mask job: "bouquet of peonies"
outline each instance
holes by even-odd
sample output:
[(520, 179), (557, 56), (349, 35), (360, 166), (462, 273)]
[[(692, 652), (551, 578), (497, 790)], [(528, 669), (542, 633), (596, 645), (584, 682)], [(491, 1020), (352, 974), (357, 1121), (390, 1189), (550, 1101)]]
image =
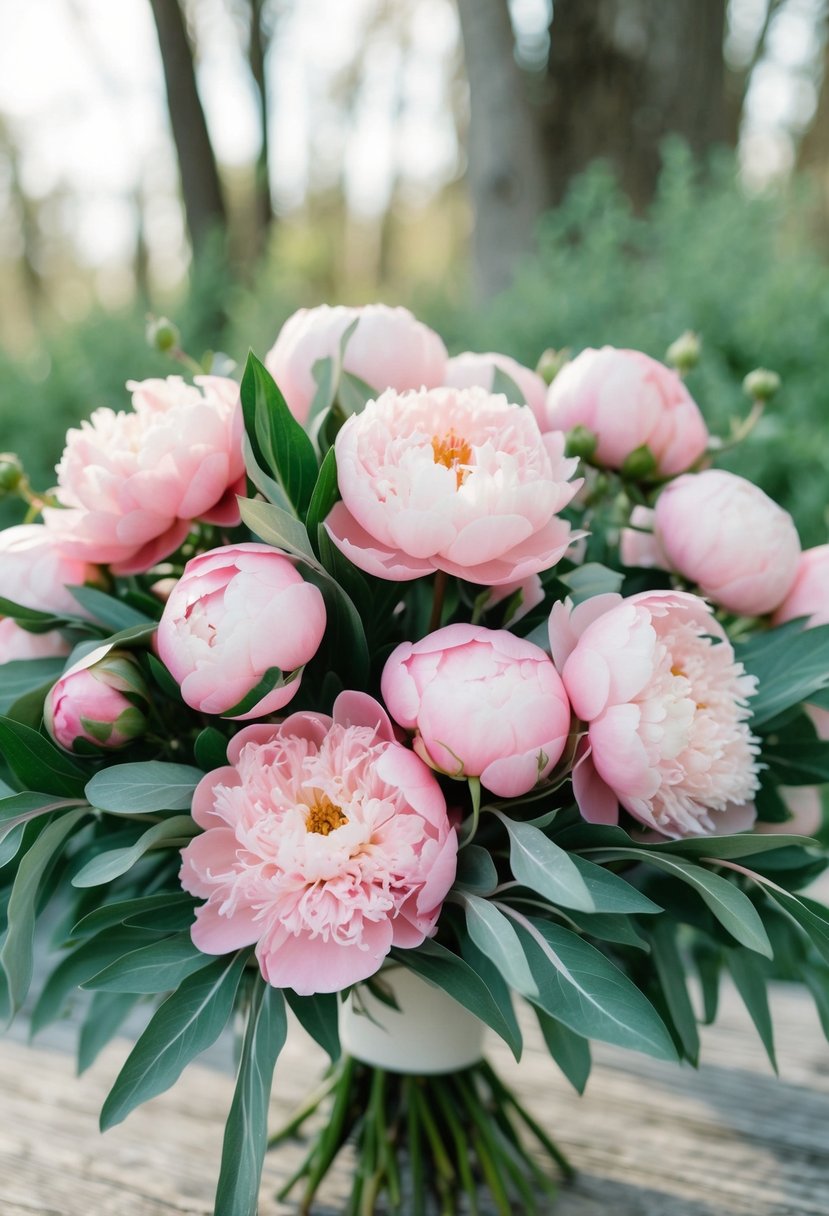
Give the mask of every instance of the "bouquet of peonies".
[[(550, 1166), (570, 1170), (551, 1138), (480, 1054), (484, 1025), (521, 1053), (517, 998), (529, 1003), (553, 1059), (579, 1091), (588, 1079), (591, 1038), (695, 1064), (700, 1040), (686, 980), (699, 976), (706, 1020), (715, 1016), (720, 975), (729, 972), (773, 1058), (765, 981), (775, 973), (807, 983), (829, 1031), (829, 910), (801, 891), (829, 864), (818, 788), (829, 772), (829, 544), (802, 554), (792, 518), (749, 481), (709, 466), (717, 452), (746, 436), (777, 381), (761, 370), (745, 381), (754, 408), (727, 440), (712, 438), (681, 376), (697, 354), (688, 334), (668, 353), (677, 371), (633, 350), (586, 350), (568, 363), (548, 352), (536, 373), (499, 354), (447, 356), (442, 340), (403, 309), (379, 306), (304, 310), (288, 320), (263, 364), (251, 354), (240, 382), (192, 365), (169, 322), (155, 323), (153, 339), (197, 374), (131, 384), (132, 410), (100, 409), (68, 435), (55, 490), (35, 491), (13, 455), (0, 458), (0, 487), (29, 503), (27, 521), (0, 534), (0, 904), (3, 909), (0, 997), (7, 1019), (23, 1006), (32, 980), (37, 916), (51, 900), (62, 954), (30, 1009), (35, 1032), (61, 1014), (79, 987), (87, 991), (78, 1053), (85, 1068), (141, 1002), (155, 1006), (104, 1104), (103, 1129), (164, 1089), (232, 1022), (242, 1029), (215, 1207), (219, 1216), (255, 1214), (264, 1151), (320, 1113), (303, 1164), (288, 1184), (305, 1213), (342, 1146), (357, 1146), (349, 1213), (474, 1210), (484, 1188), (500, 1212), (549, 1210)], [(323, 1085), (269, 1142), (267, 1115), (274, 1066), (287, 1034), (286, 1005), (332, 1058)]]

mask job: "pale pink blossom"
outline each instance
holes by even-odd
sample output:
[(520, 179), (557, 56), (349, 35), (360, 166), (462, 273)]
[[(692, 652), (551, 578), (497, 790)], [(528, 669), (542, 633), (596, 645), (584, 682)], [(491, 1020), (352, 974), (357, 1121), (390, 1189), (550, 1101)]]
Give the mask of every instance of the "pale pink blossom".
[(551, 567), (562, 557), (571, 539), (570, 525), (558, 516), (581, 484), (570, 481), (578, 461), (564, 458), (564, 435), (557, 431), (542, 436), (532, 412), (479, 388), (441, 389), (399, 394), (390, 390), (346, 421), (335, 442), (341, 500), (325, 521), (333, 541), (356, 566), (381, 578), (406, 581), (441, 570), (472, 582), (491, 586), (520, 581)]
[(481, 353), (466, 352), (449, 359), (446, 368), (444, 385), (455, 388), (480, 387), (491, 393), (497, 372), (501, 371), (510, 378), (520, 391), (526, 404), (532, 411), (542, 430), (546, 430), (546, 405), (547, 385), (539, 375), (509, 356), (495, 352)]
[(54, 741), (67, 751), (79, 750), (78, 745), (109, 750), (120, 749), (145, 733), (146, 727), (145, 711), (149, 700), (147, 688), (139, 667), (128, 653), (103, 644), (72, 665), (51, 688), (44, 701), (44, 725)]
[(748, 698), (755, 692), (756, 682), (736, 660), (731, 643), (704, 600), (687, 592), (646, 592), (626, 599), (613, 595), (598, 596), (573, 608), (568, 604), (557, 603), (550, 616), (551, 651), (577, 717), (585, 723), (586, 735), (573, 774), (574, 794), (583, 816), (591, 822), (616, 823), (620, 805), (647, 827), (671, 838), (714, 833), (722, 820), (748, 826), (755, 816), (749, 805), (757, 789), (759, 745), (750, 732)]
[[(320, 644), (327, 624), (323, 597), (317, 588), (304, 580), (289, 557), (265, 544), (248, 543), (211, 550), (190, 560), (175, 588), (168, 595), (157, 633), (158, 654), (180, 686), (184, 702), (201, 712), (243, 719), (274, 713), (288, 703), (299, 689), (303, 666), (312, 659)], [(283, 673), (273, 688), (266, 689), (245, 709), (237, 709), (274, 667)]]
[(493, 630), (468, 624), (451, 624), (414, 643), (405, 642), (396, 648), (385, 664), (381, 682), (383, 698), (394, 720), (415, 734), (414, 748), (429, 765), (456, 778), (478, 777), (488, 790), (500, 797), (517, 797), (527, 792), (550, 773), (563, 752), (570, 726), (570, 706), (561, 680), (548, 656), (537, 646), (504, 630)]
[(245, 492), (241, 413), (238, 384), (220, 376), (196, 376), (194, 388), (178, 376), (170, 378), (127, 383), (133, 399), (133, 411), (96, 410), (80, 428), (68, 431), (66, 448), (57, 469), (59, 508), (46, 508), (43, 519), (51, 535), (67, 554), (83, 560), (109, 564), (117, 574), (143, 572), (176, 550), (186, 538), (194, 519), (229, 527), (240, 522), (236, 495)]
[(342, 693), (334, 704), (333, 718), (312, 712), (295, 713), (279, 725), (252, 725), (235, 736), (228, 749), (229, 765), (206, 775), (196, 789), (191, 813), (203, 831), (182, 852), (181, 883), (187, 891), (206, 901), (197, 911), (191, 937), (200, 950), (219, 955), (256, 943), (256, 955), (264, 978), (275, 987), (289, 987), (301, 994), (339, 991), (375, 973), (392, 947), (414, 948), (434, 932), (441, 906), (456, 874), (457, 835), (449, 822), (444, 797), (432, 772), (413, 752), (396, 742), (384, 708), (364, 693)]
[[(60, 548), (42, 524), (12, 526), (0, 532), (0, 568), (2, 572), (2, 595), (20, 606), (43, 612), (84, 618), (88, 615), (71, 593), (69, 587), (100, 581), (101, 573), (96, 566), (68, 555)], [(71, 647), (57, 630), (35, 635), (23, 629), (10, 619), (0, 619), (0, 663), (16, 660), (66, 655)]]
[(566, 431), (581, 425), (597, 437), (595, 462), (610, 468), (620, 469), (628, 456), (643, 445), (649, 448), (656, 461), (656, 474), (669, 477), (689, 469), (705, 452), (709, 435), (700, 411), (678, 374), (642, 352), (606, 346), (600, 349), (585, 349), (558, 373), (549, 388), (547, 399), (547, 426)]
[(829, 543), (806, 550), (800, 554), (794, 579), (785, 598), (775, 611), (773, 623), (778, 624), (801, 617), (808, 618), (808, 627), (814, 627), (829, 624)]
[[(734, 613), (750, 616), (767, 614), (777, 608), (788, 594), (796, 578), (801, 545), (791, 516), (754, 484), (734, 474), (715, 469), (679, 477), (660, 492), (653, 515), (654, 537), (650, 559), (641, 564), (665, 565), (694, 584), (717, 605)], [(647, 546), (642, 537), (636, 543)]]
[(356, 321), (356, 328), (348, 340), (343, 361), (343, 369), (362, 380), (379, 392), (387, 388), (401, 390), (436, 386), (443, 383), (447, 357), (445, 345), (437, 334), (418, 320), (405, 308), (374, 304), (361, 307), (327, 306), (299, 310), (286, 321), (264, 361), (295, 417), (304, 424), (317, 390), (312, 367), (318, 361), (329, 357), (339, 363), (340, 345), (347, 329)]

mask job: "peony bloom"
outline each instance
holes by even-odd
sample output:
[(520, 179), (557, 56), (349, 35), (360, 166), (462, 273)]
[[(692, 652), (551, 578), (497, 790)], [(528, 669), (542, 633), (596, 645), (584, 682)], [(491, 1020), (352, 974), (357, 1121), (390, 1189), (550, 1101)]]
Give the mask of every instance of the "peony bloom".
[(317, 388), (312, 369), (317, 361), (327, 358), (338, 359), (341, 341), (346, 330), (357, 320), (357, 324), (347, 344), (342, 368), (380, 392), (389, 387), (399, 390), (438, 386), (444, 382), (447, 353), (442, 339), (404, 308), (373, 304), (361, 308), (323, 305), (312, 309), (301, 309), (286, 321), (265, 360), (265, 364), (279, 387), (292, 413), (303, 424), (306, 420)]
[(570, 706), (561, 679), (543, 649), (504, 630), (494, 630), (467, 624), (451, 624), (417, 642), (398, 645), (385, 664), (381, 684), (383, 697), (393, 718), (406, 729), (416, 731), (414, 749), (429, 765), (456, 778), (479, 777), (486, 788), (499, 797), (517, 797), (529, 791), (552, 770), (562, 754), (570, 728)]
[(546, 403), (547, 385), (539, 375), (509, 356), (493, 352), (483, 354), (466, 352), (448, 360), (443, 384), (455, 388), (480, 387), (491, 393), (496, 374), (500, 370), (514, 382), (523, 395), (525, 403), (532, 411), (542, 430), (546, 430)]
[(296, 713), (278, 725), (253, 725), (239, 732), (228, 746), (229, 765), (206, 775), (195, 791), (192, 814), (204, 831), (182, 850), (181, 885), (207, 902), (198, 909), (192, 931), (193, 943), (206, 953), (222, 954), (254, 943), (263, 978), (276, 987), (290, 987), (300, 994), (339, 991), (375, 973), (392, 947), (414, 948), (432, 933), (456, 870), (457, 835), (450, 825), (442, 792), (432, 773), (413, 752), (395, 742), (390, 721), (379, 703), (361, 693), (342, 693), (335, 703), (333, 717), (311, 712)]
[[(752, 616), (765, 614), (778, 607), (790, 591), (798, 568), (800, 543), (792, 517), (751, 482), (723, 470), (711, 470), (683, 476), (670, 483), (660, 494), (652, 518), (653, 542), (641, 533), (622, 543), (623, 559), (630, 564), (662, 566), (673, 570), (695, 584), (717, 605), (737, 614)], [(647, 518), (642, 511), (633, 521), (647, 527)]]
[(775, 612), (773, 623), (777, 625), (801, 617), (809, 617), (808, 626), (813, 627), (829, 624), (829, 544), (805, 550), (800, 556), (793, 581), (784, 599)]
[(66, 671), (49, 691), (44, 703), (44, 723), (49, 734), (58, 745), (68, 751), (78, 750), (79, 743), (107, 750), (122, 748), (145, 733), (146, 723), (144, 712), (149, 700), (149, 694), (140, 669), (128, 653), (102, 646), (85, 656)]
[(485, 586), (519, 582), (557, 563), (571, 541), (570, 525), (558, 516), (581, 484), (569, 481), (578, 461), (564, 458), (564, 435), (556, 432), (542, 436), (531, 411), (478, 388), (442, 389), (399, 394), (390, 390), (346, 421), (335, 442), (341, 500), (325, 521), (333, 541), (354, 564), (369, 573), (390, 580), (409, 580), (440, 570)]
[(245, 481), (242, 447), (242, 419), (237, 384), (217, 375), (195, 377), (196, 388), (174, 375), (166, 379), (127, 383), (133, 395), (133, 412), (98, 409), (80, 428), (68, 431), (67, 444), (58, 468), (58, 498), (63, 508), (46, 508), (43, 519), (53, 538), (68, 555), (110, 565), (119, 574), (141, 573), (180, 547), (195, 519), (228, 527), (240, 522), (236, 494), (244, 493)]
[[(158, 654), (180, 686), (185, 703), (202, 712), (243, 719), (274, 713), (288, 703), (299, 689), (302, 669), (318, 650), (325, 630), (326, 614), (321, 592), (301, 577), (290, 558), (266, 544), (247, 543), (206, 552), (190, 560), (166, 601), (157, 634)], [(241, 712), (231, 712), (260, 685), (267, 673), (278, 667), (285, 677)]]
[(671, 476), (689, 469), (705, 452), (709, 435), (700, 411), (677, 373), (641, 352), (607, 346), (600, 349), (586, 349), (560, 371), (549, 388), (547, 399), (547, 426), (566, 431), (581, 425), (598, 438), (594, 461), (610, 468), (620, 469), (628, 456), (643, 445), (648, 446), (656, 461), (656, 473), (661, 476)]
[(617, 823), (619, 804), (649, 828), (673, 837), (715, 833), (722, 818), (740, 812), (743, 827), (753, 819), (749, 805), (758, 787), (758, 746), (749, 729), (748, 701), (757, 684), (736, 659), (727, 636), (702, 598), (682, 592), (647, 592), (624, 599), (616, 595), (597, 596), (575, 607), (557, 603), (550, 616), (550, 647), (576, 715), (587, 725), (587, 745), (573, 772), (574, 793), (583, 816), (591, 822)]
[[(88, 562), (67, 556), (55, 543), (52, 537), (42, 524), (12, 526), (0, 532), (0, 565), (3, 577), (2, 595), (23, 607), (58, 615), (87, 616), (67, 587), (101, 580), (99, 570)], [(71, 648), (58, 631), (36, 634), (28, 632), (9, 619), (0, 619), (0, 663), (16, 660), (66, 655)]]

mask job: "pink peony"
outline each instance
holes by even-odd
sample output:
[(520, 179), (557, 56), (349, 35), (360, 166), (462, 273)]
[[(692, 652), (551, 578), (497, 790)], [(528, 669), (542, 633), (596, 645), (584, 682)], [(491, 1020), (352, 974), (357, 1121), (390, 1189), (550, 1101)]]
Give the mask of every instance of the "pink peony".
[(800, 543), (792, 517), (752, 483), (723, 470), (711, 470), (683, 476), (670, 483), (660, 494), (653, 514), (654, 548), (652, 559), (641, 564), (665, 565), (698, 586), (716, 605), (735, 613), (750, 616), (766, 614), (779, 606), (791, 589), (798, 567)]
[(801, 617), (809, 618), (808, 625), (812, 627), (829, 624), (829, 544), (805, 550), (800, 556), (793, 581), (783, 601), (779, 605), (774, 615), (774, 625)]
[(566, 431), (581, 425), (597, 437), (596, 462), (610, 468), (621, 468), (628, 456), (645, 444), (656, 459), (656, 472), (663, 477), (686, 471), (704, 454), (708, 441), (708, 432), (700, 411), (677, 373), (641, 352), (606, 346), (600, 349), (586, 349), (560, 371), (549, 388), (547, 400), (547, 426)]
[(348, 327), (356, 320), (357, 325), (347, 344), (342, 369), (361, 379), (379, 392), (389, 387), (401, 390), (436, 386), (443, 383), (447, 356), (446, 348), (438, 335), (419, 321), (405, 308), (374, 304), (359, 308), (323, 305), (316, 308), (299, 310), (286, 321), (264, 361), (296, 419), (304, 423), (317, 390), (312, 370), (317, 361), (327, 358), (338, 360), (341, 340)]
[(561, 680), (548, 656), (539, 647), (504, 630), (497, 631), (468, 624), (451, 624), (417, 642), (398, 645), (385, 664), (381, 685), (383, 698), (396, 722), (415, 733), (414, 749), (429, 765), (454, 777), (479, 777), (486, 788), (499, 797), (517, 797), (529, 791), (552, 770), (562, 754), (570, 728), (570, 706)]
[(229, 527), (240, 521), (236, 497), (245, 487), (239, 388), (232, 380), (215, 376), (196, 376), (196, 388), (174, 375), (166, 379), (127, 383), (133, 394), (133, 412), (96, 409), (89, 421), (68, 432), (66, 448), (58, 468), (58, 498), (64, 509), (46, 508), (43, 519), (56, 542), (70, 556), (112, 565), (117, 574), (142, 572), (175, 551), (185, 539), (194, 519)]
[[(160, 657), (179, 684), (184, 702), (201, 712), (243, 719), (262, 716), (283, 708), (299, 690), (302, 668), (317, 652), (325, 630), (326, 614), (320, 590), (304, 580), (288, 557), (266, 544), (248, 543), (213, 550), (191, 559), (166, 602), (158, 629), (157, 648)], [(231, 713), (259, 684), (272, 668), (279, 668), (284, 676), (243, 712)]]
[(519, 582), (557, 563), (571, 541), (570, 526), (558, 516), (581, 484), (569, 481), (578, 461), (565, 459), (562, 433), (541, 434), (531, 411), (478, 388), (442, 389), (399, 394), (390, 390), (346, 422), (335, 442), (341, 500), (325, 521), (334, 543), (356, 566), (383, 579), (409, 580), (441, 570), (478, 584), (492, 585)]
[[(88, 615), (68, 590), (69, 586), (100, 581), (100, 571), (88, 562), (68, 556), (58, 547), (44, 525), (16, 525), (0, 532), (0, 565), (3, 577), (2, 593), (4, 597), (24, 607), (58, 615), (79, 616), (84, 617)], [(28, 632), (9, 619), (0, 619), (0, 663), (16, 660), (66, 655), (71, 648), (58, 631), (36, 634)]]
[(115, 650), (105, 645), (94, 650), (69, 668), (49, 691), (44, 703), (44, 723), (49, 734), (58, 745), (68, 751), (78, 750), (77, 745), (82, 742), (93, 747), (109, 750), (120, 749), (145, 733), (146, 725), (144, 711), (148, 703), (148, 692), (140, 669), (127, 652)]
[(525, 403), (532, 411), (542, 430), (546, 430), (546, 403), (547, 385), (541, 377), (509, 356), (493, 352), (482, 354), (466, 352), (448, 360), (443, 384), (450, 387), (463, 388), (478, 386), (489, 392), (493, 392), (493, 383), (498, 369), (509, 377), (522, 393)]
[(432, 933), (456, 870), (457, 834), (450, 826), (443, 794), (432, 773), (413, 752), (395, 742), (390, 722), (381, 705), (363, 693), (342, 693), (335, 703), (333, 717), (311, 712), (295, 713), (279, 725), (253, 725), (238, 733), (229, 746), (229, 765), (206, 775), (195, 790), (192, 814), (204, 831), (182, 850), (181, 885), (207, 902), (197, 910), (191, 937), (200, 950), (219, 955), (254, 943), (263, 978), (276, 987), (289, 987), (301, 994), (339, 991), (377, 972), (391, 947), (414, 948)]
[[(596, 596), (573, 609), (569, 604), (555, 604), (550, 617), (550, 647), (576, 715), (588, 726), (586, 744), (573, 772), (574, 793), (583, 816), (591, 822), (617, 823), (619, 804), (649, 828), (674, 838), (717, 832), (719, 818), (746, 811), (758, 787), (758, 746), (749, 729), (748, 701), (757, 683), (736, 660), (728, 638), (703, 599), (683, 592), (647, 592), (624, 599), (615, 595)], [(742, 813), (743, 827), (753, 820), (753, 814)]]

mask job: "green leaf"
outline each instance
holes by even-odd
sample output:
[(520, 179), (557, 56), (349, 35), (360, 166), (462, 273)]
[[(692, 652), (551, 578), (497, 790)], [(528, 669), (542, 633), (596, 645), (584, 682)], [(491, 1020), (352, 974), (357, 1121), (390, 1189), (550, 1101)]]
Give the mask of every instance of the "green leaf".
[(142, 834), (132, 846), (103, 851), (93, 858), (72, 877), (72, 886), (85, 888), (103, 885), (127, 872), (149, 850), (167, 841), (192, 836), (198, 829), (192, 817), (188, 815), (171, 817), (155, 824)]
[(67, 616), (36, 610), (19, 604), (5, 597), (0, 596), (0, 617), (6, 617), (11, 619), (29, 632), (38, 634), (49, 632), (58, 627), (67, 623)]
[[(817, 737), (811, 724), (805, 715), (801, 715), (790, 725), (765, 737), (763, 741), (762, 758), (781, 783), (788, 786), (821, 784), (829, 782), (829, 741), (823, 741)], [(806, 729), (811, 731), (811, 738), (805, 733)]]
[(65, 797), (82, 796), (86, 779), (85, 771), (39, 732), (7, 717), (0, 717), (0, 752), (16, 778), (27, 788)]
[(714, 860), (721, 859), (743, 858), (779, 849), (788, 846), (808, 847), (814, 849), (815, 843), (810, 837), (787, 835), (775, 832), (767, 834), (748, 833), (725, 836), (698, 837), (661, 843), (658, 847), (660, 853), (678, 854), (689, 857)]
[(235, 1091), (224, 1135), (221, 1166), (214, 1208), (224, 1216), (249, 1216), (257, 1211), (260, 1181), (268, 1135), (268, 1108), (275, 1065), (286, 1039), (287, 1022), (282, 992), (266, 984), (258, 976), (251, 1001)]
[(135, 1107), (168, 1089), (178, 1078), (187, 1064), (218, 1039), (231, 1015), (237, 990), (248, 952), (241, 951), (235, 955), (223, 956), (188, 978), (159, 1007), (125, 1062), (103, 1107), (100, 1121), (102, 1131), (121, 1122)]
[(134, 626), (154, 625), (152, 618), (134, 608), (121, 600), (106, 594), (97, 587), (85, 586), (72, 586), (68, 588), (75, 599), (89, 614), (106, 627), (118, 631), (128, 629)]
[(228, 740), (221, 732), (214, 727), (207, 727), (197, 736), (194, 746), (194, 757), (199, 768), (206, 773), (227, 765), (227, 748)]
[(307, 531), (312, 543), (316, 539), (319, 527), (327, 516), (339, 497), (335, 449), (331, 447), (323, 459), (309, 505), (306, 520)]
[(623, 877), (576, 854), (569, 854), (571, 860), (583, 879), (594, 904), (596, 913), (621, 914), (656, 914), (663, 910), (660, 907)]
[(135, 994), (125, 993), (98, 992), (94, 994), (80, 1032), (78, 1047), (77, 1070), (79, 1074), (83, 1073), (95, 1060), (101, 1051), (116, 1035), (140, 997)]
[(376, 399), (379, 394), (377, 389), (358, 377), (346, 371), (342, 371), (337, 390), (337, 400), (344, 415), (348, 416), (362, 412), (367, 402)]
[(757, 1030), (774, 1071), (778, 1072), (774, 1043), (773, 1028), (766, 987), (766, 977), (761, 964), (751, 952), (743, 949), (730, 949), (725, 952), (725, 958), (736, 987)]
[(184, 704), (179, 685), (167, 668), (154, 654), (147, 652), (146, 659), (151, 673), (156, 684), (165, 695), (180, 705)]
[(632, 858), (646, 862), (683, 881), (695, 890), (726, 930), (741, 944), (771, 959), (773, 952), (760, 916), (751, 900), (731, 881), (682, 859), (668, 856), (663, 853), (641, 848), (597, 850), (597, 860), (611, 861)]
[(814, 965), (803, 969), (801, 977), (811, 992), (820, 1021), (824, 1036), (829, 1042), (829, 967)]
[(583, 1094), (590, 1074), (592, 1062), (589, 1043), (582, 1037), (548, 1014), (537, 1006), (534, 1010), (549, 1053), (556, 1062), (564, 1075), (578, 1093)]
[(143, 913), (149, 913), (167, 908), (185, 907), (192, 910), (197, 904), (191, 896), (181, 891), (174, 892), (161, 892), (148, 896), (111, 902), (96, 908), (81, 919), (72, 929), (72, 937), (95, 933), (115, 925), (122, 924)]
[(630, 947), (635, 949), (649, 951), (650, 947), (648, 940), (640, 931), (629, 913), (601, 913), (591, 914), (568, 912), (566, 917), (582, 934), (596, 939)]
[(621, 573), (595, 562), (588, 562), (565, 574), (560, 576), (560, 581), (570, 589), (570, 597), (574, 605), (598, 595), (620, 592), (625, 578)]
[(510, 840), (510, 866), (515, 879), (532, 890), (562, 907), (588, 912), (595, 912), (595, 905), (582, 876), (568, 853), (555, 844), (540, 830), (526, 823), (513, 821), (500, 811), (495, 811), (496, 815), (507, 829)]
[(286, 511), (272, 504), (248, 499), (241, 499), (239, 505), (242, 518), (249, 528), (265, 543), (270, 544), (288, 554), (317, 566), (314, 552), (305, 525), (298, 519)]
[(126, 813), (130, 814), (180, 810), (189, 810), (196, 785), (204, 775), (199, 769), (186, 765), (157, 761), (118, 764), (102, 770), (89, 781), (86, 787), (86, 796), (90, 803), (99, 809), (113, 814)]
[(510, 404), (527, 405), (526, 399), (520, 388), (513, 378), (506, 373), (501, 367), (495, 366), (490, 390), (491, 394), (504, 394)]
[(26, 791), (0, 799), (0, 841), (19, 826), (41, 816), (55, 811), (68, 809), (79, 805), (79, 799), (57, 799), (52, 795)]
[(221, 712), (218, 716), (236, 718), (249, 714), (262, 700), (278, 687), (283, 687), (286, 682), (282, 669), (278, 667), (272, 667), (267, 669), (256, 685), (235, 704)]
[(325, 1050), (332, 1062), (337, 1060), (341, 1053), (338, 1028), (338, 997), (336, 993), (321, 993), (300, 996), (290, 989), (284, 989), (283, 995), (300, 1023), (309, 1035)]
[(310, 432), (316, 429), (315, 424), (332, 406), (336, 396), (337, 384), (337, 365), (334, 359), (329, 357), (314, 361), (311, 372), (317, 386), (305, 425)]
[(679, 1037), (683, 1055), (697, 1067), (699, 1057), (700, 1043), (696, 1020), (686, 985), (686, 971), (677, 946), (676, 938), (677, 926), (665, 917), (659, 917), (650, 930), (651, 954), (668, 1012)]
[(736, 655), (749, 673), (758, 677), (758, 692), (750, 701), (752, 716), (751, 724), (753, 729), (773, 719), (789, 707), (811, 699), (812, 694), (829, 687), (829, 624), (804, 630), (803, 621), (798, 620), (757, 635), (735, 646)]
[(7, 911), (7, 929), (0, 956), (0, 963), (7, 978), (11, 1012), (15, 1012), (23, 1002), (30, 986), (33, 972), (33, 945), (39, 893), (42, 880), (53, 860), (82, 819), (88, 814), (88, 807), (80, 807), (61, 814), (45, 827), (20, 861), (9, 899)]
[(507, 1017), (492, 990), (469, 962), (432, 939), (427, 938), (418, 948), (391, 952), (397, 961), (436, 986), (478, 1017), (506, 1042), (518, 1060), (521, 1053), (521, 1037), (515, 1025), (514, 1015)]
[(145, 932), (120, 926), (116, 929), (111, 928), (89, 939), (64, 956), (49, 976), (40, 993), (30, 1019), (30, 1032), (33, 1037), (60, 1016), (67, 998), (87, 980), (108, 965), (126, 953), (147, 942), (148, 936)]
[(63, 672), (64, 662), (61, 658), (43, 658), (39, 659), (13, 660), (0, 665), (0, 714), (7, 715), (16, 701), (27, 694), (42, 688), (51, 686)]
[(258, 464), (277, 481), (299, 518), (304, 518), (317, 477), (317, 460), (310, 438), (291, 413), (282, 394), (267, 370), (251, 351), (248, 358), (241, 384), (241, 397), (246, 430)]
[(202, 952), (194, 945), (188, 931), (140, 946), (101, 969), (84, 982), (83, 987), (95, 990), (151, 994), (175, 989), (189, 976), (212, 964), (213, 957)]
[(523, 1037), (515, 1011), (512, 992), (500, 973), (488, 957), (482, 953), (465, 932), (458, 932), (456, 927), (459, 948), (462, 957), (477, 974), (489, 990), (503, 1019), (509, 1027), (510, 1038), (506, 1040), (516, 1058), (519, 1059), (523, 1048)]
[(455, 883), (459, 887), (483, 896), (491, 895), (498, 884), (498, 875), (490, 853), (486, 849), (471, 843), (458, 852), (457, 870)]
[(577, 1034), (641, 1051), (660, 1059), (676, 1060), (676, 1052), (671, 1038), (656, 1011), (638, 987), (597, 949), (567, 929), (539, 919), (522, 917), (518, 927), (519, 938), (538, 986), (538, 995), (531, 1000)]
[(464, 893), (460, 896), (465, 910), (467, 930), (473, 942), (494, 964), (508, 985), (521, 994), (531, 998), (537, 994), (537, 988), (515, 930), (510, 920), (489, 901), (469, 893)]

